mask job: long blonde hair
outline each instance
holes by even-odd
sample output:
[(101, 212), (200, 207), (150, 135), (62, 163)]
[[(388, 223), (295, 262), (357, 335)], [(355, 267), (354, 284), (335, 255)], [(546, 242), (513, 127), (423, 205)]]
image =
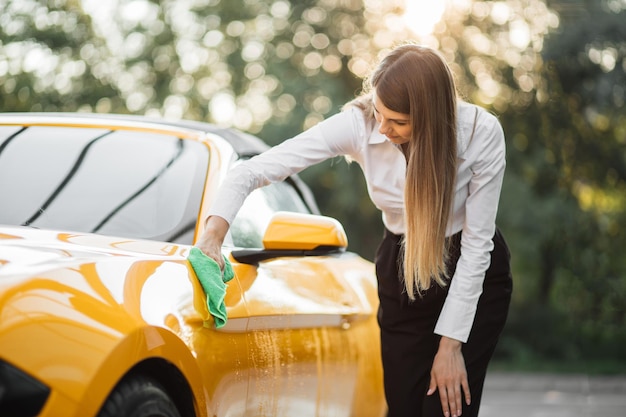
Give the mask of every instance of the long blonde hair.
[(406, 290), (410, 300), (430, 287), (433, 281), (445, 287), (448, 276), (446, 265), (448, 254), (446, 231), (454, 196), (457, 167), (456, 163), (457, 95), (453, 75), (442, 56), (432, 49), (411, 44), (406, 44), (395, 48), (382, 60), (366, 82), (366, 93), (352, 102), (371, 117), (371, 93), (367, 91), (373, 88), (385, 107), (399, 113), (409, 114), (412, 131), (411, 139), (403, 148), (407, 163), (404, 199), (404, 213), (406, 229), (403, 241), (403, 271)]

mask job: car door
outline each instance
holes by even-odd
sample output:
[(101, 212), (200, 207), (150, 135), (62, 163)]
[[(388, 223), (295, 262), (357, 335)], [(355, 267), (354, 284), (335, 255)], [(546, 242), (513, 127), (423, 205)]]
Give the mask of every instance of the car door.
[[(231, 293), (241, 292), (248, 315), (245, 319), (230, 319), (225, 331), (241, 332), (245, 328), (248, 349), (246, 360), (249, 364), (245, 415), (292, 416), (351, 415), (358, 379), (363, 376), (364, 338), (375, 338), (372, 343), (378, 343), (377, 336), (372, 335), (366, 321), (373, 316), (372, 307), (355, 289), (366, 274), (371, 273), (370, 266), (354, 254), (345, 253), (324, 256), (282, 257), (249, 264), (234, 263), (238, 286)], [(231, 228), (234, 247), (258, 248), (262, 246), (261, 239), (271, 215), (278, 210), (308, 212), (295, 190), (288, 182), (258, 189), (249, 197)]]

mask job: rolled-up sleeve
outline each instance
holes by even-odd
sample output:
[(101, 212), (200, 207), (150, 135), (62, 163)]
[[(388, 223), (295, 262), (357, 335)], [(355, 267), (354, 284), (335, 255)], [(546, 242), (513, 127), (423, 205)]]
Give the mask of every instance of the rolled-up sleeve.
[(506, 162), (504, 134), (500, 124), (495, 117), (484, 112), (481, 117), (486, 118), (477, 127), (474, 138), (467, 151), (467, 157), (472, 159), (467, 175), (470, 175), (468, 195), (465, 204), (465, 217), (462, 230), (461, 253), (449, 291), (435, 329), (437, 334), (466, 342), (471, 331), (486, 272), (489, 267), (493, 248), (493, 238), (496, 227), (495, 223)]

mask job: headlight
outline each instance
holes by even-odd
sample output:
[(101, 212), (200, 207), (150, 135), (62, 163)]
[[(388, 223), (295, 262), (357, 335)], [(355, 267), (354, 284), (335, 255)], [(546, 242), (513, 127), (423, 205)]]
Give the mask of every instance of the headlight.
[(36, 416), (41, 410), (46, 401), (50, 391), (48, 387), (20, 370), (5, 362), (0, 360), (0, 415), (8, 417), (29, 417)]

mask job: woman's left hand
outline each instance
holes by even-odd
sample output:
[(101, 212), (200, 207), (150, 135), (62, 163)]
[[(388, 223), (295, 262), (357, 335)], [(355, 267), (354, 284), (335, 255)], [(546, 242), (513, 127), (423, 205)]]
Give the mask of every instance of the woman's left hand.
[(427, 395), (431, 395), (438, 389), (444, 415), (447, 417), (451, 416), (456, 417), (461, 415), (463, 395), (468, 406), (471, 402), (471, 398), (464, 359), (461, 349), (462, 345), (460, 341), (442, 336), (439, 344), (439, 348), (432, 365), (430, 383)]

